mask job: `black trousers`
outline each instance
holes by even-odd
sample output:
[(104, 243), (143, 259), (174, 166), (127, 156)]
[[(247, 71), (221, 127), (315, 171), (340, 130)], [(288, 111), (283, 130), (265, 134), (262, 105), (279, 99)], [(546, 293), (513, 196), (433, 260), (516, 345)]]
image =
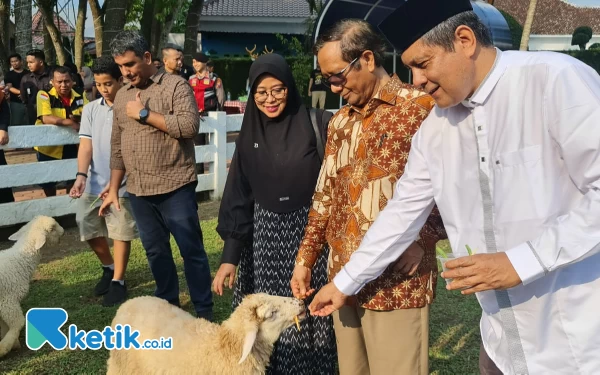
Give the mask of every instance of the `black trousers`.
[[(0, 204), (3, 203), (7, 203), (14, 202), (14, 198), (12, 190), (12, 188), (3, 188), (1, 189), (0, 190)], [(4, 152), (3, 150), (0, 150), (0, 166), (7, 165)]]

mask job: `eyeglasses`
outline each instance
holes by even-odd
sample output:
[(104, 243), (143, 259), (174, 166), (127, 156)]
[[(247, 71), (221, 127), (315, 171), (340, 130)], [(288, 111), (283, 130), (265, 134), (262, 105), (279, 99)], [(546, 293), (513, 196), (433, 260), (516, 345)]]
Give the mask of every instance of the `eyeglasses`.
[(262, 103), (266, 101), (270, 94), (274, 99), (279, 100), (285, 98), (287, 92), (287, 88), (285, 87), (280, 87), (278, 88), (274, 88), (269, 91), (263, 90), (255, 92), (254, 97), (255, 101), (259, 103)]
[(335, 86), (338, 87), (342, 86), (346, 83), (347, 79), (345, 72), (357, 61), (358, 61), (359, 57), (358, 57), (353, 60), (343, 69), (339, 72), (330, 76), (323, 81), (326, 86), (330, 88), (331, 86)]

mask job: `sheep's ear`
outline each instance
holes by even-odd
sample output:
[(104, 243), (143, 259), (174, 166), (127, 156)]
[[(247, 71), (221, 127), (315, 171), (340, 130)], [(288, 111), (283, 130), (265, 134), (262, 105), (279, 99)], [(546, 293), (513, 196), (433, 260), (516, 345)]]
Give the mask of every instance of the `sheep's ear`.
[(27, 224), (23, 226), (16, 232), (9, 237), (9, 240), (13, 241), (17, 241), (23, 237), (24, 237), (28, 230), (30, 226), (28, 222)]
[(266, 304), (259, 306), (256, 310), (257, 316), (262, 320), (266, 320), (272, 317), (273, 313), (273, 309), (270, 305)]
[(258, 331), (258, 326), (256, 326), (256, 328), (249, 331), (246, 334), (244, 341), (242, 353), (240, 360), (238, 363), (239, 364), (243, 363), (251, 352), (254, 344), (256, 340)]

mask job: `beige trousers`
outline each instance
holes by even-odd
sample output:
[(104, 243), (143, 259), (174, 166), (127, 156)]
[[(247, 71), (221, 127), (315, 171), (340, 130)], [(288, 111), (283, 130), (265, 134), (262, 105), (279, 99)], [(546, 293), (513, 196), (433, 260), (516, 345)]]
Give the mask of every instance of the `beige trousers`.
[(345, 306), (334, 314), (334, 324), (337, 346), (340, 375), (374, 375), (387, 374), (410, 375), (428, 375), (429, 306), (422, 308), (387, 311), (375, 311), (357, 307)]
[(325, 108), (326, 92), (327, 91), (316, 91), (311, 93), (312, 101), (312, 106), (313, 108), (317, 108), (324, 109)]

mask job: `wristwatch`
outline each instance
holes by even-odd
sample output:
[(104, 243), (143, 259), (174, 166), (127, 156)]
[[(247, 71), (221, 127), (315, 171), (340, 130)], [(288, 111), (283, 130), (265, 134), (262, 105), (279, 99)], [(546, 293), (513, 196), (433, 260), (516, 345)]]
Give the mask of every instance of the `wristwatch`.
[(146, 124), (146, 121), (149, 116), (149, 110), (145, 108), (144, 108), (140, 110), (139, 115), (140, 119), (139, 120), (141, 124)]

